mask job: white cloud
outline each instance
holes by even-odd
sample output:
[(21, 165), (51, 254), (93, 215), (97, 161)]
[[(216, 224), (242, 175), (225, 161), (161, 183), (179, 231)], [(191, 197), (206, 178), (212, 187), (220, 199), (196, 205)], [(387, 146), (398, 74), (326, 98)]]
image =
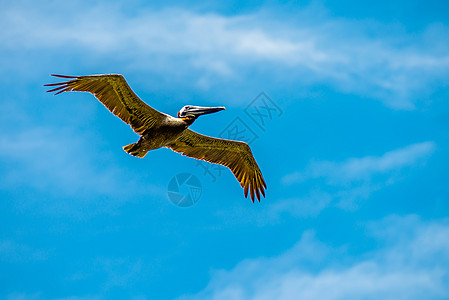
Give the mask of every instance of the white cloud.
[(315, 181), (319, 183), (320, 192), (311, 191), (309, 196), (292, 199), (286, 199), (270, 206), (271, 213), (278, 216), (282, 213), (288, 213), (294, 216), (314, 216), (327, 207), (334, 205), (345, 210), (354, 210), (358, 208), (361, 200), (368, 199), (372, 193), (393, 184), (400, 179), (406, 168), (423, 165), (436, 148), (436, 144), (431, 141), (427, 141), (406, 146), (383, 154), (379, 156), (369, 156), (358, 158), (349, 158), (342, 162), (322, 161), (313, 161), (302, 171), (298, 171), (284, 176), (282, 180), (284, 184), (289, 185), (312, 181), (312, 187)]
[(378, 245), (373, 251), (350, 257), (344, 249), (333, 249), (316, 240), (311, 232), (306, 232), (294, 247), (276, 257), (249, 259), (241, 262), (229, 271), (224, 270), (212, 272), (212, 278), (206, 288), (197, 294), (181, 297), (181, 299), (308, 299), (441, 299), (449, 297), (449, 250), (449, 224), (447, 220), (425, 223), (414, 216), (398, 217), (393, 216), (367, 226), (367, 230), (372, 233)]
[[(67, 14), (65, 4), (40, 5), (36, 7), (8, 5), (0, 13), (0, 25), (8, 30), (0, 31), (3, 51), (13, 51), (17, 49), (33, 49), (58, 52), (56, 57), (66, 54), (76, 53), (91, 57), (96, 61), (103, 59), (124, 62), (128, 68), (165, 73), (173, 82), (178, 76), (189, 82), (194, 77), (198, 86), (206, 88), (231, 76), (236, 81), (241, 73), (264, 74), (293, 85), (315, 82), (325, 82), (344, 91), (382, 99), (387, 105), (398, 108), (413, 108), (417, 91), (426, 93), (430, 83), (447, 76), (449, 63), (449, 45), (443, 42), (449, 31), (445, 27), (432, 26), (421, 36), (407, 36), (390, 28), (374, 30), (372, 24), (328, 17), (313, 9), (305, 9), (294, 16), (287, 14), (279, 15), (262, 11), (247, 15), (229, 16), (176, 9), (154, 10), (149, 8), (131, 16), (124, 13), (119, 7), (110, 4), (86, 5), (81, 2), (69, 8), (71, 13)], [(427, 46), (435, 43), (441, 46), (434, 48)]]
[[(53, 128), (38, 127), (17, 132), (4, 132), (0, 137), (0, 158), (5, 162), (8, 173), (4, 174), (2, 185), (7, 186), (25, 184), (39, 190), (67, 195), (81, 195), (94, 193), (108, 195), (123, 195), (123, 189), (129, 190), (136, 186), (138, 182), (120, 182), (120, 168), (99, 166), (99, 161), (93, 164), (94, 157), (88, 155), (83, 149), (82, 145), (88, 144), (89, 137), (73, 133), (67, 128)], [(153, 189), (155, 193), (159, 192), (158, 188), (147, 184)], [(94, 159), (101, 160), (101, 153)], [(14, 167), (8, 167), (11, 163)], [(127, 188), (125, 184), (131, 185)]]
[(302, 172), (294, 172), (283, 177), (283, 183), (290, 184), (316, 178), (325, 178), (329, 184), (345, 184), (349, 182), (360, 181), (366, 180), (377, 174), (386, 174), (393, 171), (397, 171), (405, 167), (414, 165), (421, 162), (430, 155), (431, 155), (437, 146), (434, 142), (429, 141), (413, 144), (402, 148), (387, 152), (380, 156), (368, 156), (360, 158), (350, 158), (342, 162), (333, 162), (329, 161), (313, 162)]
[[(146, 197), (166, 198), (166, 188), (149, 182), (145, 182), (131, 170), (126, 170), (110, 161), (110, 155), (106, 153), (100, 153), (92, 149), (86, 150), (85, 145), (91, 145), (94, 137), (86, 133), (75, 132), (68, 127), (64, 128), (55, 128), (40, 126), (20, 129), (21, 125), (19, 128), (3, 128), (0, 134), (0, 162), (2, 166), (0, 187), (18, 194), (16, 205), (23, 209), (38, 210), (46, 214), (82, 217), (86, 217), (100, 213), (114, 213), (116, 208), (131, 199), (138, 199)], [(69, 201), (75, 197), (77, 201)], [(17, 118), (22, 117), (19, 112)], [(91, 201), (94, 196), (96, 201)]]

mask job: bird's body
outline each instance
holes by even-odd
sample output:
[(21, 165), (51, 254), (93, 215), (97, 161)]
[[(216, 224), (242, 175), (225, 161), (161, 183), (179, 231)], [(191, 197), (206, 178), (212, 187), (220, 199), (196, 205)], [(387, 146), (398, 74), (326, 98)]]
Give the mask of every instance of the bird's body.
[(244, 189), (245, 197), (250, 193), (253, 203), (256, 196), (260, 202), (260, 195), (265, 196), (266, 185), (259, 168), (248, 145), (243, 142), (214, 138), (196, 133), (187, 128), (201, 115), (213, 113), (224, 109), (224, 107), (209, 107), (185, 106), (179, 111), (177, 118), (160, 112), (147, 105), (133, 92), (126, 82), (123, 76), (116, 74), (109, 74), (105, 75), (73, 76), (52, 75), (56, 77), (69, 79), (68, 81), (46, 85), (55, 87), (47, 92), (57, 91), (56, 95), (66, 91), (83, 91), (90, 92), (114, 114), (130, 125), (133, 130), (141, 136), (138, 142), (123, 147), (126, 152), (137, 157), (143, 157), (151, 150), (166, 147), (184, 155), (214, 163), (220, 164), (230, 168)]
[(168, 145), (176, 140), (188, 126), (187, 122), (179, 118), (175, 118), (171, 116), (167, 115), (162, 121), (156, 124), (151, 128), (147, 129), (142, 135), (138, 142), (129, 145), (124, 147), (124, 150), (131, 154), (135, 156), (142, 157), (146, 155), (148, 151), (156, 149), (163, 147), (167, 147)]

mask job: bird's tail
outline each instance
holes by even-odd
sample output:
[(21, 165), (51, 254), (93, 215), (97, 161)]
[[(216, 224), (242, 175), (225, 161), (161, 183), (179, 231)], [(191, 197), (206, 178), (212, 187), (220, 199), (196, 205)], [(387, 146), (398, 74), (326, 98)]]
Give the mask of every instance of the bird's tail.
[(142, 158), (146, 155), (148, 151), (142, 148), (140, 144), (138, 142), (136, 143), (130, 144), (126, 146), (123, 147), (124, 151), (134, 156)]

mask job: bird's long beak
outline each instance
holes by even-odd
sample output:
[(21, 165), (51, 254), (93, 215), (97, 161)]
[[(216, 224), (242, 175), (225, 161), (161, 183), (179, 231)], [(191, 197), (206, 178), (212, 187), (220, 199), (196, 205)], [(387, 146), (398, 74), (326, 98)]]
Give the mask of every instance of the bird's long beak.
[(225, 110), (225, 107), (206, 107), (194, 106), (190, 106), (188, 110), (188, 113), (193, 115), (196, 117), (203, 115), (217, 112), (223, 110)]

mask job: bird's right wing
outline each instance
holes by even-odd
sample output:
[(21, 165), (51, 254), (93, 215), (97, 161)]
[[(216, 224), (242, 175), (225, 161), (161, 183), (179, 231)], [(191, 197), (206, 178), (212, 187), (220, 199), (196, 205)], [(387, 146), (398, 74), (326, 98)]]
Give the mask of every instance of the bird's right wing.
[(260, 194), (265, 195), (266, 185), (261, 172), (253, 156), (250, 148), (246, 143), (242, 142), (228, 140), (209, 137), (199, 134), (187, 129), (173, 142), (167, 146), (173, 150), (187, 156), (226, 166), (231, 170), (244, 189), (245, 197), (247, 197), (249, 190), (253, 203), (255, 195), (260, 202)]
[(131, 89), (122, 75), (114, 74), (108, 74), (106, 75), (74, 76), (52, 75), (53, 76), (70, 80), (63, 82), (44, 85), (56, 87), (46, 92), (57, 92), (56, 94), (68, 91), (83, 91), (91, 93), (115, 115), (131, 126), (135, 132), (142, 135), (146, 129), (150, 128), (168, 116), (154, 109), (141, 100)]

